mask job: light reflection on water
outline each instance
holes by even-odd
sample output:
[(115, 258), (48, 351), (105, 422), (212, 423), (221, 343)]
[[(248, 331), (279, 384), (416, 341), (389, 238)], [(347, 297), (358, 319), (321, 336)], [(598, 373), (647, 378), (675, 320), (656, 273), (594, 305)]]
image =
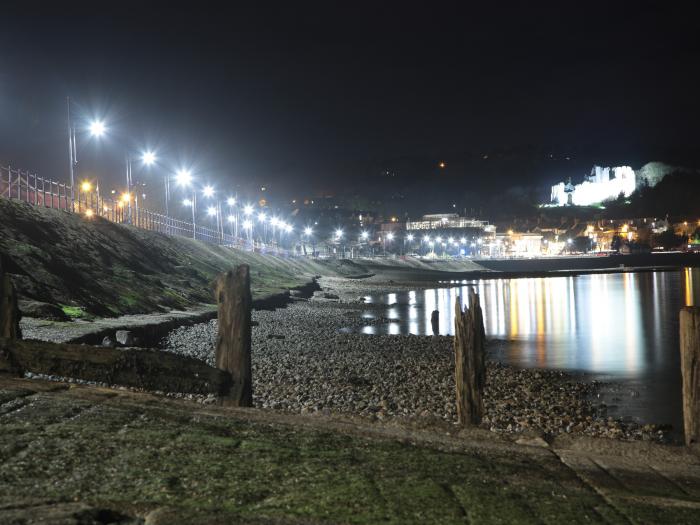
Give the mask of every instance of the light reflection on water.
[(512, 340), (515, 344), (504, 345), (496, 358), (521, 366), (578, 370), (600, 375), (612, 375), (642, 386), (655, 400), (654, 417), (669, 411), (674, 415), (665, 418), (677, 423), (680, 409), (680, 389), (678, 325), (679, 310), (682, 306), (700, 304), (700, 269), (685, 268), (679, 271), (603, 274), (560, 277), (478, 280), (447, 283), (441, 288), (367, 296), (365, 302), (375, 304), (361, 313), (366, 318), (383, 317), (398, 321), (362, 327), (363, 333), (432, 335), (430, 317), (433, 310), (440, 311), (440, 334), (452, 336), (454, 327), (454, 305), (457, 297), (466, 305), (469, 287), (474, 286), (480, 297), (487, 337)]

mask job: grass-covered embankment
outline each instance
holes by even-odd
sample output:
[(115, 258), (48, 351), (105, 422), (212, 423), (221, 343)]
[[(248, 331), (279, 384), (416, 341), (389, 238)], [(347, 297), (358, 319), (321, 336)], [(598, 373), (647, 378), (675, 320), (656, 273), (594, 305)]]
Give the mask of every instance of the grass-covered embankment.
[(242, 263), (251, 265), (253, 299), (264, 298), (307, 283), (315, 273), (336, 273), (333, 269), (305, 259), (290, 259), (235, 250), (185, 238), (171, 237), (100, 219), (32, 206), (19, 202), (0, 198), (0, 254), (4, 265), (9, 271), (21, 297), (59, 306), (71, 318), (85, 315), (112, 316), (186, 308), (195, 304), (212, 302), (211, 283), (218, 274)]

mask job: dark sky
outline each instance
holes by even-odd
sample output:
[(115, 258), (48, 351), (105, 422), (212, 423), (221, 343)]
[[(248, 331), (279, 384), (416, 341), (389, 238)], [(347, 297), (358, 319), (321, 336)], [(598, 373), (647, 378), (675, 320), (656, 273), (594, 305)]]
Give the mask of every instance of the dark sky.
[(640, 165), (650, 159), (699, 165), (700, 57), (698, 17), (679, 2), (480, 2), (476, 4), (438, 2), (247, 2), (241, 6), (191, 1), (185, 9), (144, 1), (132, 4), (126, 2), (56, 3), (55, 8), (31, 3), (3, 4), (0, 28), (0, 161), (58, 178), (67, 178), (65, 97), (70, 94), (85, 122), (92, 115), (105, 117), (111, 135), (98, 144), (80, 136), (81, 172), (118, 180), (124, 150), (157, 146), (165, 170), (185, 164), (193, 167), (199, 180), (213, 182), (219, 187), (266, 183), (278, 188), (347, 188), (359, 184), (371, 188), (382, 169), (397, 171), (395, 185), (411, 187), (434, 180), (436, 163), (444, 158), (455, 180), (466, 188), (501, 188), (512, 184), (549, 183), (599, 163)]

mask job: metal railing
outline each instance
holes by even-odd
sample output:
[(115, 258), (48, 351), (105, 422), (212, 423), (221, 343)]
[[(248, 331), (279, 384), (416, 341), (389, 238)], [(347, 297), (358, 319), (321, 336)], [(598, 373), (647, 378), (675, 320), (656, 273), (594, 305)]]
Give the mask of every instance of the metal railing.
[[(70, 185), (43, 178), (35, 174), (15, 168), (0, 166), (0, 197), (21, 201), (36, 206), (56, 209), (88, 215), (101, 217), (116, 223), (130, 224), (141, 229), (157, 232), (168, 235), (186, 237), (226, 246), (234, 246), (258, 250), (256, 244), (215, 229), (197, 225), (140, 207), (134, 202), (130, 204), (101, 196), (97, 190), (83, 191), (78, 186), (73, 193)], [(276, 249), (279, 254), (288, 250)]]

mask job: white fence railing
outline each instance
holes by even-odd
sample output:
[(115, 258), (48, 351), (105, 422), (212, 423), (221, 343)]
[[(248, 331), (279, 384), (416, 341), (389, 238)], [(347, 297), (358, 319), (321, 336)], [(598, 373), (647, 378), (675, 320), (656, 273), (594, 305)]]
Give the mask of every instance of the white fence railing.
[[(113, 222), (130, 224), (142, 229), (159, 232), (168, 235), (187, 237), (227, 246), (237, 246), (266, 252), (265, 244), (250, 242), (219, 230), (197, 225), (139, 207), (136, 202), (126, 203), (99, 195), (96, 190), (82, 191), (78, 186), (73, 194), (70, 185), (43, 178), (29, 172), (14, 168), (0, 166), (0, 197), (26, 202), (31, 205), (102, 217)], [(289, 252), (279, 248), (270, 248), (268, 245), (267, 250), (280, 254)]]

